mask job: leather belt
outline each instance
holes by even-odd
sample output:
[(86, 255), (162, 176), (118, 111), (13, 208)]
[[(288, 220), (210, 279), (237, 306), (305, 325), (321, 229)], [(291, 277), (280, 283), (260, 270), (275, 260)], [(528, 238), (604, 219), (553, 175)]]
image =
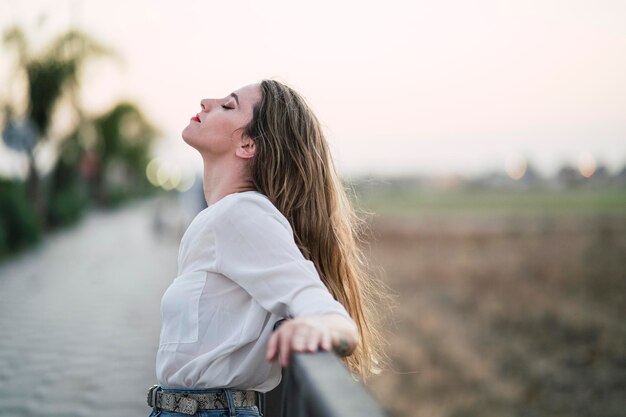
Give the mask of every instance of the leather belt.
[[(227, 396), (223, 389), (217, 389), (212, 392), (204, 392), (194, 393), (181, 389), (182, 392), (156, 391), (156, 408), (168, 411), (192, 415), (201, 410), (224, 409), (229, 409)], [(232, 394), (233, 403), (235, 407), (248, 407), (257, 405), (257, 396), (258, 392), (253, 390), (242, 390), (228, 389)], [(147, 402), (150, 407), (154, 407), (153, 400), (154, 392), (159, 386), (155, 385), (149, 389), (147, 397)]]

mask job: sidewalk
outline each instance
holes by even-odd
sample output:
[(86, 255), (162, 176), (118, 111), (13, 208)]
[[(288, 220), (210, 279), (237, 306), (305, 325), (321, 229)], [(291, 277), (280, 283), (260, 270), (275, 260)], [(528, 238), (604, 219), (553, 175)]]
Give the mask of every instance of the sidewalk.
[(175, 275), (178, 245), (181, 238), (177, 231), (159, 235), (153, 230), (157, 201), (149, 200), (134, 203), (117, 211), (92, 213), (76, 228), (59, 232), (47, 237), (42, 245), (0, 265), (0, 417), (51, 416), (147, 416), (151, 411), (145, 403), (146, 391), (155, 381), (154, 364), (160, 325), (159, 305), (161, 296)]

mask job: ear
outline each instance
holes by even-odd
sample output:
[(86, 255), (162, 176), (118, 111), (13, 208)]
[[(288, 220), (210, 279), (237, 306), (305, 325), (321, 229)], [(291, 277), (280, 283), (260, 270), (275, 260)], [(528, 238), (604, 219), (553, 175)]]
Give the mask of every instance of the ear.
[(236, 156), (244, 159), (248, 159), (252, 158), (255, 154), (256, 150), (255, 143), (252, 139), (244, 135), (241, 140), (235, 152)]

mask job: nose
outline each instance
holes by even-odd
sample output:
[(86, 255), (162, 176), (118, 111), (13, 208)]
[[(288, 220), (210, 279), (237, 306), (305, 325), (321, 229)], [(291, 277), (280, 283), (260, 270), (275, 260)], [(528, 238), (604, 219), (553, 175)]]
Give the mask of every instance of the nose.
[(212, 100), (210, 99), (202, 99), (200, 103), (201, 107), (203, 111), (207, 111), (211, 109), (212, 105)]

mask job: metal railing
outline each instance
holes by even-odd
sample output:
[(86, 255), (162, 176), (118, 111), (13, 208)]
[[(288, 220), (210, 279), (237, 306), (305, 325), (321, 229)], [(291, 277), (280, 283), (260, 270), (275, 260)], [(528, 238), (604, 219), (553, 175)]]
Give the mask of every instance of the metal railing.
[(354, 380), (337, 355), (333, 353), (320, 351), (315, 353), (292, 353), (291, 363), (283, 372), (283, 377), (280, 386), (266, 396), (266, 417), (390, 417), (372, 397), (363, 385)]

